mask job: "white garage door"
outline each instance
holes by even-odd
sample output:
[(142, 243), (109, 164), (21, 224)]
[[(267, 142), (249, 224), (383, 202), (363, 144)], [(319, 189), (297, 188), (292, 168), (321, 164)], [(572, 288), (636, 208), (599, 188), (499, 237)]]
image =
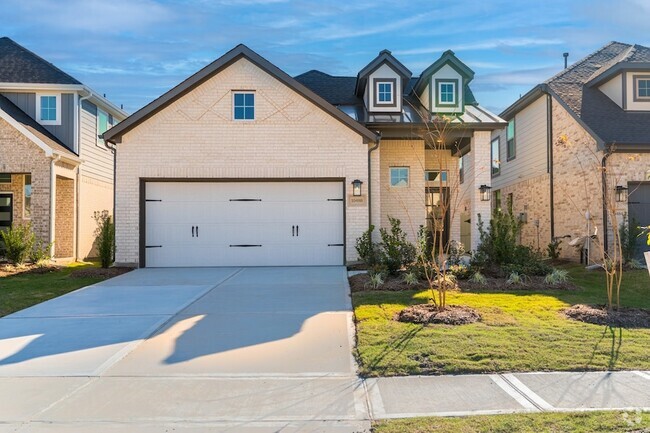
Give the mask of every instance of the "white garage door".
[(145, 250), (147, 267), (193, 266), (288, 266), (311, 265), (342, 265), (344, 261), (343, 182), (146, 182)]

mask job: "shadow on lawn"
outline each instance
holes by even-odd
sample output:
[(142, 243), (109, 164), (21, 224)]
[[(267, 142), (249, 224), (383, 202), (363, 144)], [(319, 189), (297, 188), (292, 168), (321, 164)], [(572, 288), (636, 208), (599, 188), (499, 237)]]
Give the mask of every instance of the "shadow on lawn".
[[(610, 354), (608, 364), (608, 369), (611, 370), (615, 368), (620, 354), (620, 350), (623, 341), (622, 328), (620, 327), (605, 326), (600, 338), (594, 345), (591, 357), (590, 358), (585, 365), (585, 369), (588, 369), (598, 352), (598, 348), (606, 338), (611, 338)], [(607, 336), (609, 331), (610, 337)]]

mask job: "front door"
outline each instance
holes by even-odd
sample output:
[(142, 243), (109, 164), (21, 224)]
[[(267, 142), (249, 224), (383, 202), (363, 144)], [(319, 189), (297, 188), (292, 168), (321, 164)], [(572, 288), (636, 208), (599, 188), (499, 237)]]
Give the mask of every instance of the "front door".
[(450, 214), (449, 190), (445, 187), (426, 187), (427, 226), (431, 234), (434, 234), (433, 240), (434, 242), (434, 250), (438, 249), (440, 245), (440, 240), (442, 240), (443, 249), (445, 249), (449, 240)]
[[(628, 199), (629, 223), (645, 227), (650, 225), (650, 183), (630, 183), (629, 188), (630, 193)], [(650, 246), (647, 245), (647, 236), (641, 236), (636, 239), (637, 247), (636, 258), (642, 261), (644, 260), (644, 252), (650, 251)]]

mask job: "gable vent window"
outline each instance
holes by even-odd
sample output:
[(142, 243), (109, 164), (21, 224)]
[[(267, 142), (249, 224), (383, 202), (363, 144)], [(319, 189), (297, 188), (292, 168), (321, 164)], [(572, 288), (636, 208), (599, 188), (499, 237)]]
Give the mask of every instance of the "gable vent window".
[(38, 122), (44, 125), (61, 125), (61, 120), (60, 116), (61, 110), (61, 102), (60, 95), (37, 95), (36, 100), (36, 114)]
[(255, 94), (252, 92), (233, 92), (233, 118), (236, 120), (255, 120)]
[(650, 101), (650, 76), (634, 76), (634, 85), (635, 89), (634, 98), (635, 101)]

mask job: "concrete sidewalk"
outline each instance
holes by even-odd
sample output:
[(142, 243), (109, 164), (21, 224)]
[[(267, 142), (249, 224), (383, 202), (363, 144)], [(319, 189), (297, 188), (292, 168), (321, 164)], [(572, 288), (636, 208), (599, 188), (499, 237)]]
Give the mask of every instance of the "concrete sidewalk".
[(479, 415), (524, 412), (608, 410), (620, 409), (624, 410), (635, 409), (650, 410), (650, 372), (551, 372), (480, 375), (432, 376), (419, 376), (366, 379), (366, 386), (372, 419), (401, 418), (424, 416), (454, 416)]

